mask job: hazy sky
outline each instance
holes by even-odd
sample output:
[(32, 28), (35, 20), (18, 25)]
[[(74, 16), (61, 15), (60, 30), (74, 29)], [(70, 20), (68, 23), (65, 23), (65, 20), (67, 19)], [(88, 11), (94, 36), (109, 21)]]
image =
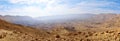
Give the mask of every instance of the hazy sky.
[(0, 14), (5, 15), (26, 15), (34, 17), (41, 16), (46, 16), (55, 15), (70, 14), (75, 14), (90, 13), (120, 13), (120, 0), (0, 0)]

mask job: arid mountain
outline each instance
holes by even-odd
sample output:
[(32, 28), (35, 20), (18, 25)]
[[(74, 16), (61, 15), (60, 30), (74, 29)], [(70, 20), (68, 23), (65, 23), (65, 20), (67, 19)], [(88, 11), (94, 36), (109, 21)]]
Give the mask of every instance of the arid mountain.
[(12, 24), (7, 22), (0, 19), (0, 41), (41, 41), (37, 39), (39, 38), (37, 37), (43, 37), (47, 36), (45, 32), (43, 32), (44, 30), (41, 31), (33, 28), (20, 25)]
[(42, 28), (40, 27), (45, 28), (51, 28), (56, 27), (56, 25), (68, 27), (69, 26), (74, 26), (72, 27), (76, 26), (74, 27), (84, 26), (85, 24), (85, 27), (92, 27), (92, 25), (93, 25), (95, 29), (95, 25), (97, 28), (98, 24), (99, 24), (103, 23), (111, 19), (112, 18), (113, 18), (119, 15), (120, 14), (74, 14), (72, 15), (65, 15), (55, 16), (41, 17), (37, 18), (37, 19), (26, 16), (8, 16), (10, 15), (5, 16), (1, 16), (0, 18), (4, 20), (12, 23), (17, 24), (28, 26), (34, 27), (37, 28)]
[[(76, 22), (75, 24), (74, 22), (70, 24), (66, 24), (69, 26), (57, 25), (56, 23), (57, 26), (55, 27), (64, 27), (62, 28), (58, 28), (53, 31), (57, 33), (60, 34), (61, 37), (59, 38), (62, 38), (67, 37), (64, 39), (68, 39), (70, 41), (120, 41), (120, 37), (119, 39), (120, 35), (120, 29), (119, 31), (120, 27), (119, 24), (120, 26), (120, 14), (99, 14), (101, 15), (97, 15), (87, 21), (83, 21), (85, 22), (81, 23), (82, 22), (78, 23)], [(63, 32), (61, 35), (60, 32)], [(71, 38), (68, 38), (69, 37)]]
[(120, 14), (101, 14), (93, 16), (91, 18), (83, 21), (74, 21), (61, 23), (47, 24), (46, 22), (46, 26), (44, 23), (44, 26), (50, 27), (49, 26), (53, 28), (49, 29), (43, 29), (43, 27), (42, 26), (38, 26), (41, 28), (37, 29), (33, 28), (20, 25), (18, 25), (6, 22), (7, 21), (0, 20), (0, 41), (120, 41), (120, 25), (119, 27), (120, 23)]
[(95, 15), (96, 14), (72, 14), (70, 15), (61, 15), (51, 16), (39, 17), (36, 19), (44, 22), (64, 22), (68, 21), (81, 20), (87, 19)]
[[(48, 25), (58, 24), (61, 23), (59, 24), (63, 23), (61, 24), (68, 22), (81, 21), (91, 18), (91, 17), (95, 15), (93, 14), (73, 14), (71, 15), (64, 15), (52, 16), (48, 16), (36, 18), (34, 18), (26, 16), (12, 16), (8, 15), (4, 16), (0, 16), (0, 19), (7, 21), (12, 23), (17, 24), (28, 26), (36, 27), (40, 28), (38, 27), (42, 27), (47, 28), (45, 27), (50, 28), (52, 27)], [(47, 26), (44, 26), (45, 25)], [(47, 27), (48, 26), (50, 27)]]
[[(118, 16), (119, 18), (119, 14), (95, 14), (97, 15), (93, 15), (89, 16), (90, 15), (86, 16), (88, 15), (84, 16), (85, 19), (78, 19), (82, 17), (78, 15), (75, 15), (80, 17), (76, 17), (70, 20), (70, 19), (66, 21), (62, 20), (58, 20), (56, 23), (56, 21), (52, 21), (52, 23), (46, 22), (45, 22), (41, 24), (36, 24), (33, 26), (38, 28), (41, 27), (47, 28), (56, 27), (56, 25), (59, 26), (70, 27), (68, 26), (77, 27), (82, 26), (90, 28), (89, 27), (91, 28), (94, 27), (94, 28), (99, 26), (97, 25), (101, 25), (101, 24), (106, 22), (112, 19), (112, 18), (116, 18)], [(89, 17), (90, 18), (85, 18), (85, 17)], [(58, 21), (62, 21), (62, 22), (58, 22)], [(73, 16), (74, 16), (74, 15), (73, 14)], [(64, 19), (64, 18), (63, 17), (63, 19)], [(63, 22), (63, 21), (64, 21), (65, 22)]]
[(34, 23), (38, 21), (33, 18), (28, 16), (13, 16), (7, 15), (5, 16), (0, 16), (0, 19), (10, 22), (16, 24), (27, 25), (31, 26), (30, 25), (36, 24)]

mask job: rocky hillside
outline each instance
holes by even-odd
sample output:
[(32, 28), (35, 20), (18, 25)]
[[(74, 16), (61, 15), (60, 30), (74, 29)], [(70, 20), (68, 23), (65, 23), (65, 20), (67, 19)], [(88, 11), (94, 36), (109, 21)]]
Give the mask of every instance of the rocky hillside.
[(48, 35), (42, 30), (43, 31), (41, 31), (33, 28), (20, 25), (12, 24), (2, 20), (0, 20), (0, 41), (38, 41), (39, 39), (37, 38), (43, 37)]
[(120, 15), (118, 14), (104, 14), (102, 15), (97, 15), (92, 18), (91, 19), (91, 20), (81, 23), (82, 22), (78, 23), (77, 22), (75, 23), (71, 23), (72, 25), (69, 24), (69, 26), (58, 25), (55, 27), (59, 27), (54, 29), (53, 30), (54, 33), (59, 35), (59, 40), (64, 41), (62, 40), (67, 41), (120, 41), (120, 37), (119, 39), (120, 35), (120, 29), (119, 31), (120, 27)]
[(49, 29), (43, 29), (41, 28), (37, 29), (33, 28), (20, 25), (12, 24), (2, 20), (0, 20), (0, 41), (120, 41), (120, 15), (118, 14), (104, 14), (102, 15), (98, 15), (94, 16), (90, 19), (85, 21), (79, 22), (80, 21), (71, 22), (67, 22), (63, 24), (57, 23), (59, 24), (50, 25), (47, 27), (51, 26), (53, 28)]

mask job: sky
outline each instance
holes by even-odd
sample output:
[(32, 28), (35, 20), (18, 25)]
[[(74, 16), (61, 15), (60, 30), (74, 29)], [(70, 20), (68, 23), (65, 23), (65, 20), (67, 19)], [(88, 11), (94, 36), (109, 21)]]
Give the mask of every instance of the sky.
[(0, 15), (14, 15), (29, 16), (33, 17), (44, 16), (49, 16), (58, 15), (73, 14), (84, 14), (89, 13), (93, 14), (106, 13), (120, 13), (120, 1), (118, 0), (0, 0)]

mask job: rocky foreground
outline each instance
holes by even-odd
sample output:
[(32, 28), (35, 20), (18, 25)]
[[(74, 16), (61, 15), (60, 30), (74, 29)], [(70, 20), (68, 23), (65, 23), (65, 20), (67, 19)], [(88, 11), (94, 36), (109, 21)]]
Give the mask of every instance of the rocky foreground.
[[(72, 23), (75, 25), (69, 26), (55, 25), (52, 29), (48, 30), (49, 29), (45, 30), (47, 29), (37, 29), (30, 27), (19, 25), (9, 23), (3, 20), (0, 20), (0, 41), (120, 41), (120, 15), (104, 15), (104, 17), (102, 16), (101, 18), (102, 22), (99, 20), (95, 18), (94, 18), (88, 22), (85, 22), (80, 24), (79, 22), (79, 25), (77, 21), (77, 23)], [(94, 16), (97, 17), (99, 16)]]

